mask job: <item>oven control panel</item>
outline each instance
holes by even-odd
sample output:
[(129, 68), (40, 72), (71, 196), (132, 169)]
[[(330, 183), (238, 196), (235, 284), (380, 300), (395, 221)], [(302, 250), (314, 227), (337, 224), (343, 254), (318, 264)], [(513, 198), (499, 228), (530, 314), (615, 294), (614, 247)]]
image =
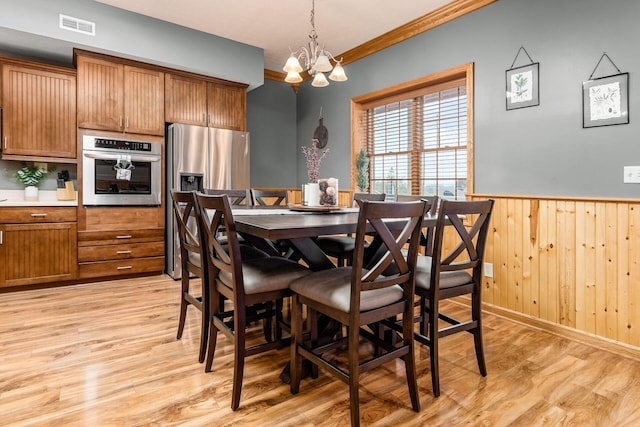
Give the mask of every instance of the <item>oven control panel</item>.
[(140, 142), (120, 140), (113, 139), (99, 138), (95, 138), (94, 148), (102, 148), (118, 150), (126, 150), (148, 152), (152, 152), (151, 143), (147, 142)]

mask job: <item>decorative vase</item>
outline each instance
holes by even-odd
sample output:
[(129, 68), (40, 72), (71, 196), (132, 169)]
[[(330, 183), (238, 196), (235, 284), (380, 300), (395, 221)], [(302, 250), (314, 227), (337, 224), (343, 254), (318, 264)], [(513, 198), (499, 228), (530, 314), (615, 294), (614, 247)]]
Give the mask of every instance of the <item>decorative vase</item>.
[(302, 186), (302, 204), (305, 206), (320, 206), (320, 198), (319, 183), (309, 183)]
[(36, 201), (38, 200), (39, 192), (38, 187), (34, 186), (26, 186), (24, 190), (24, 200), (27, 201)]

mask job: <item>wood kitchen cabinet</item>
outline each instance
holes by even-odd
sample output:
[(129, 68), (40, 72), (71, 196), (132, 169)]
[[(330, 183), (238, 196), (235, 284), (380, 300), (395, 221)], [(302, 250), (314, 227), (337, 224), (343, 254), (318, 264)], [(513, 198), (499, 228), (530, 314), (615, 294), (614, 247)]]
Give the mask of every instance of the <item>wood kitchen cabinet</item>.
[(64, 281), (76, 279), (77, 275), (77, 216), (75, 207), (8, 207), (0, 209), (0, 267), (0, 287), (6, 287)]
[(165, 121), (171, 123), (179, 123), (246, 131), (246, 86), (208, 81), (204, 79), (182, 75), (167, 73), (165, 79), (166, 84), (165, 91)]
[(119, 131), (129, 133), (156, 135), (164, 136), (164, 73), (155, 69), (134, 66), (104, 59), (80, 55), (76, 55), (76, 61), (78, 81), (78, 127), (92, 129)]
[(16, 63), (2, 63), (2, 129), (3, 133), (2, 152), (4, 159), (26, 160), (24, 156), (43, 157), (45, 161), (76, 162), (76, 79), (75, 70), (36, 64), (30, 65), (25, 61)]
[(78, 258), (79, 266), (79, 275), (80, 279), (93, 278), (100, 278), (143, 273), (162, 272), (164, 268), (164, 231), (161, 227), (154, 229), (133, 229), (79, 232)]

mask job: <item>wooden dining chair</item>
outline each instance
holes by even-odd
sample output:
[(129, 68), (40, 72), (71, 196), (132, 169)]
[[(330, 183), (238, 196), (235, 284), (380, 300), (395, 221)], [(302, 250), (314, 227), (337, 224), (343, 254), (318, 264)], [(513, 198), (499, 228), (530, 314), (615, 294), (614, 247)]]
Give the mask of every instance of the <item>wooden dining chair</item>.
[(210, 195), (221, 195), (226, 194), (229, 198), (231, 206), (246, 206), (251, 204), (251, 200), (250, 191), (247, 189), (204, 189), (204, 193)]
[(288, 202), (288, 191), (284, 189), (281, 190), (277, 189), (270, 190), (268, 189), (263, 190), (251, 188), (250, 192), (252, 204), (254, 206), (276, 206), (278, 205), (287, 206)]
[[(250, 189), (251, 201), (253, 206), (288, 206), (288, 191), (285, 189), (268, 189), (262, 190), (253, 188)], [(272, 240), (270, 243), (276, 251), (280, 253), (281, 255), (292, 259), (297, 260), (297, 256), (293, 252), (289, 245), (284, 240)]]
[[(351, 235), (336, 235), (334, 236), (321, 236), (316, 239), (316, 243), (325, 254), (336, 259), (336, 266), (343, 266), (350, 263), (355, 249), (355, 238)], [(352, 200), (352, 207), (356, 207), (360, 201), (364, 200), (375, 201), (384, 201), (387, 195), (383, 193), (354, 193)]]
[[(198, 360), (202, 363), (205, 359), (210, 316), (208, 298), (208, 290), (206, 285), (208, 281), (208, 271), (207, 264), (203, 260), (198, 221), (198, 207), (194, 191), (187, 192), (172, 190), (171, 194), (174, 214), (176, 219), (181, 259), (181, 286), (180, 309), (177, 339), (181, 339), (183, 333), (188, 306), (192, 306), (202, 313), (199, 356)], [(190, 276), (199, 277), (199, 289), (192, 289)]]
[[(222, 333), (234, 342), (234, 363), (231, 408), (235, 411), (239, 406), (243, 377), (245, 358), (256, 354), (286, 346), (287, 342), (282, 333), (282, 300), (290, 295), (289, 283), (293, 280), (309, 274), (310, 270), (298, 263), (281, 257), (275, 257), (244, 259), (241, 254), (230, 204), (227, 196), (214, 196), (197, 194), (197, 202), (200, 207), (199, 222), (203, 238), (203, 254), (207, 260), (210, 277), (211, 317), (205, 371), (211, 372), (213, 364), (218, 332)], [(254, 321), (272, 322), (275, 318), (273, 338), (247, 348), (246, 335), (247, 324)], [(233, 308), (226, 310), (220, 302), (224, 298)], [(227, 236), (222, 242), (219, 231), (223, 227)]]
[[(433, 393), (436, 397), (440, 395), (438, 350), (439, 346), (439, 339), (460, 332), (468, 332), (473, 335), (478, 366), (482, 377), (487, 375), (482, 338), (481, 297), (482, 266), (485, 246), (493, 204), (493, 200), (479, 201), (454, 201), (442, 200), (435, 229), (433, 252), (433, 257), (419, 255), (417, 264), (415, 293), (420, 300), (421, 325), (415, 336), (416, 340), (430, 347), (430, 358)], [(461, 321), (440, 311), (440, 301), (463, 295), (470, 295), (470, 320)], [(444, 243), (444, 234), (454, 229), (455, 239), (451, 250), (446, 250)], [(440, 328), (439, 320), (446, 322), (448, 326)]]
[[(401, 202), (420, 200), (426, 200), (429, 204), (430, 208), (428, 212), (431, 215), (436, 215), (438, 208), (438, 196), (436, 195), (429, 196), (419, 195), (400, 195), (396, 195), (396, 201)], [(421, 245), (423, 248), (424, 255), (431, 256), (433, 252), (433, 237), (435, 229), (434, 227), (425, 227), (421, 236)]]
[[(359, 426), (359, 383), (360, 375), (395, 358), (400, 358), (404, 361), (407, 381), (412, 407), (416, 412), (420, 409), (415, 368), (413, 324), (414, 275), (421, 226), (427, 207), (425, 202), (391, 203), (363, 201), (360, 209), (355, 240), (356, 244), (352, 266), (342, 267), (314, 272), (291, 283), (292, 296), (291, 392), (295, 394), (299, 392), (303, 359), (307, 359), (349, 385), (351, 426)], [(401, 338), (394, 343), (380, 339), (373, 331), (377, 330), (376, 323), (401, 314), (403, 319)], [(328, 342), (318, 342), (317, 314), (325, 316), (347, 327), (346, 336), (339, 334)], [(368, 231), (376, 231), (376, 237), (387, 250), (381, 257), (366, 263), (365, 258), (365, 238)], [(310, 340), (303, 343), (302, 304), (307, 306), (311, 325)], [(334, 352), (348, 346), (347, 354), (348, 362), (341, 362)], [(366, 346), (360, 347), (360, 338), (374, 342), (375, 352)], [(400, 219), (402, 227), (389, 228), (388, 219)], [(393, 267), (395, 274), (383, 274)], [(401, 250), (407, 244), (409, 250)]]

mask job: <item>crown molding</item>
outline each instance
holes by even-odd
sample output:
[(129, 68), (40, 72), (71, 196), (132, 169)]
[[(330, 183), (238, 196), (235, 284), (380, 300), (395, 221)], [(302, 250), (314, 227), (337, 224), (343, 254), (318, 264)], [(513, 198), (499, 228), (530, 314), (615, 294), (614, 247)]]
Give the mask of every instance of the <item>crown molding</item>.
[[(474, 11), (497, 1), (498, 0), (455, 0), (427, 14), (343, 53), (335, 56), (343, 58), (342, 64), (344, 65), (358, 60), (415, 36)], [(266, 79), (284, 82), (285, 73), (264, 69), (264, 75)], [(311, 76), (305, 75), (304, 81), (310, 80)]]

